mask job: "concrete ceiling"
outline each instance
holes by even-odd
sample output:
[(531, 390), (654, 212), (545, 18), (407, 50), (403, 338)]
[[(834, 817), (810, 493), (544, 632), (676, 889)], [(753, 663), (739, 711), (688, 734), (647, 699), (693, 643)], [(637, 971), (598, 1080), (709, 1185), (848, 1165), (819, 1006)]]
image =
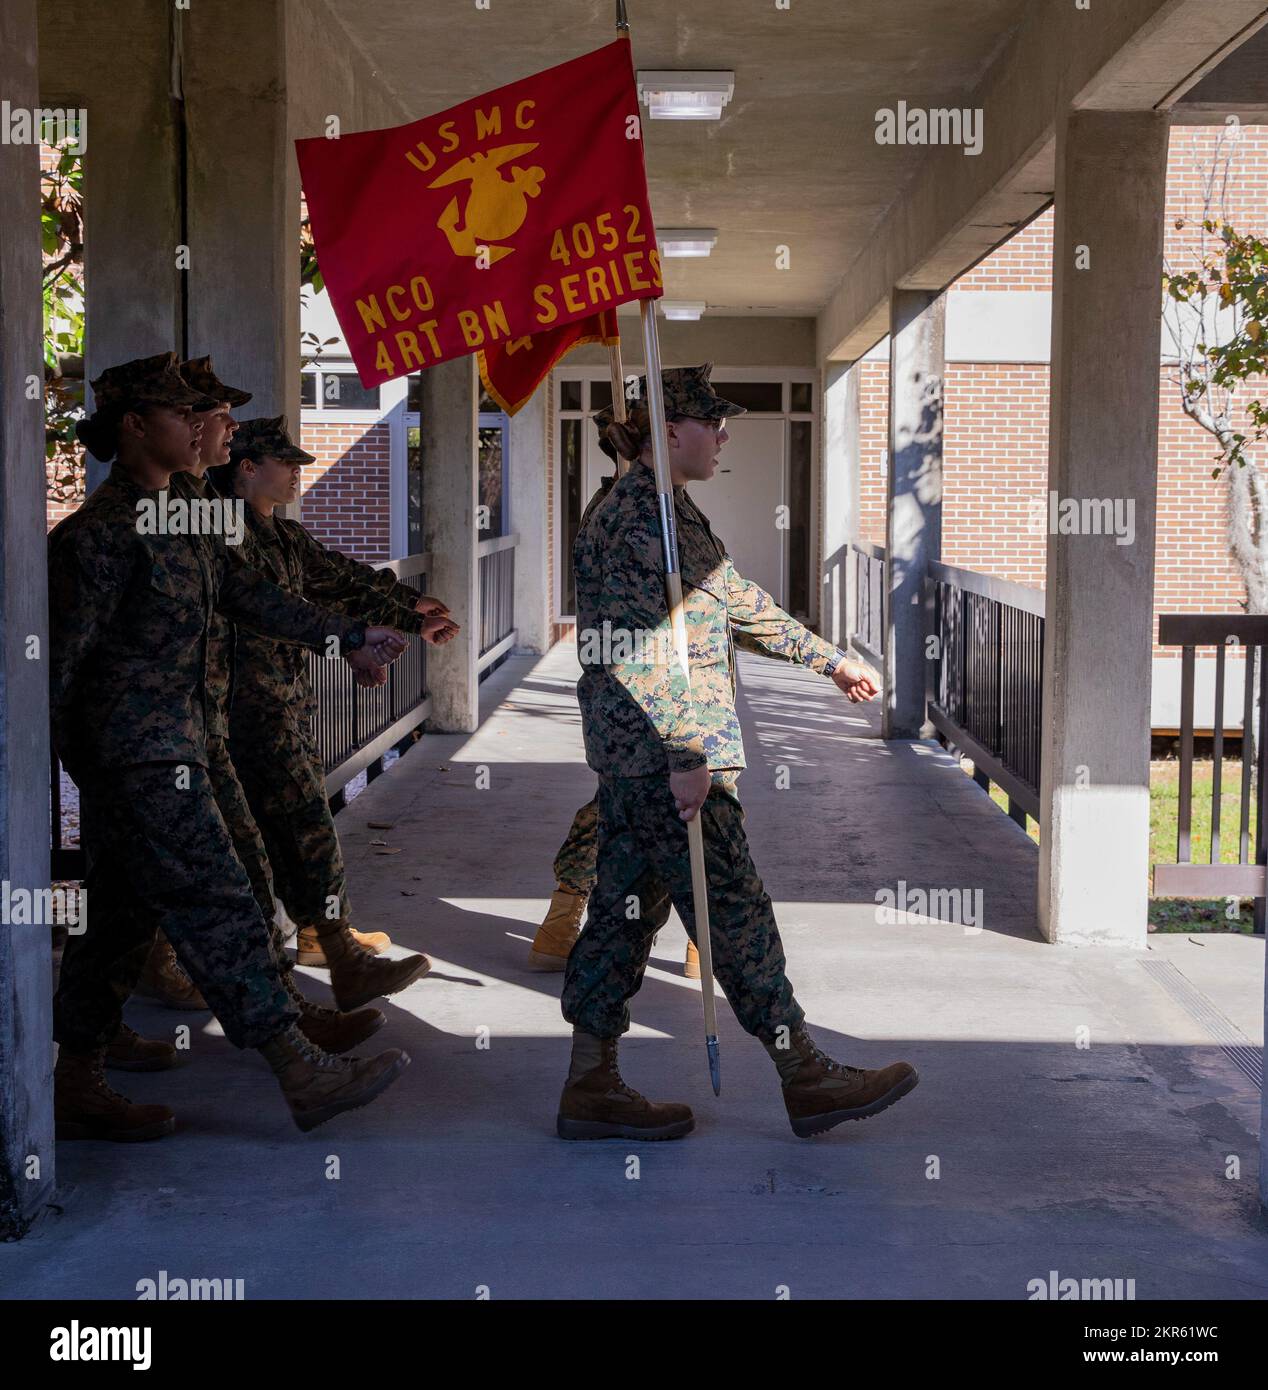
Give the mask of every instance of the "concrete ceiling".
[[(660, 227), (715, 227), (720, 239), (710, 259), (667, 262), (666, 297), (707, 302), (710, 313), (816, 315), (927, 152), (918, 147), (877, 145), (875, 112), (903, 100), (911, 107), (962, 106), (1021, 19), (1029, 0), (792, 0), (787, 10), (770, 0), (735, 0), (705, 5), (696, 0), (629, 0), (636, 68), (729, 69), (735, 72), (735, 95), (719, 122), (644, 122), (652, 208)], [(614, 38), (613, 0), (493, 0), (486, 11), (467, 0), (326, 0), (343, 27), (402, 106), (403, 119), (416, 119), (604, 44)], [(775, 268), (778, 245), (790, 247), (791, 268)]]

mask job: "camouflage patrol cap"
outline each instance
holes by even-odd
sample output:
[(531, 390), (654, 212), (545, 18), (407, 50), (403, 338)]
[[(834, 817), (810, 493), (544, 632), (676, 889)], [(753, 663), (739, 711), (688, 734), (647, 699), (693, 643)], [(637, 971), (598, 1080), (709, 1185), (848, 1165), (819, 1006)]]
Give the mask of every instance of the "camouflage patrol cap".
[[(697, 367), (681, 367), (662, 369), (661, 379), (666, 419), (689, 418), (712, 421), (746, 414), (746, 408), (717, 396), (710, 381), (713, 363), (707, 362)], [(632, 433), (645, 438), (650, 426), (646, 375), (639, 378), (637, 396), (627, 401), (628, 425)], [(607, 427), (614, 422), (614, 413), (610, 406), (591, 415), (600, 435), (600, 449), (610, 457), (616, 458), (616, 453), (606, 436)]]
[(194, 389), (218, 401), (226, 401), (231, 408), (237, 408), (252, 400), (252, 393), (226, 385), (218, 378), (213, 368), (210, 355), (190, 359), (180, 364), (180, 374), (184, 381)]
[[(745, 414), (746, 408), (717, 396), (710, 381), (713, 363), (707, 362), (697, 367), (666, 368), (661, 372), (662, 390), (667, 417), (678, 416), (706, 420), (715, 420)], [(638, 401), (646, 404), (646, 376), (639, 378)]]
[(315, 456), (308, 453), (292, 442), (288, 430), (286, 416), (260, 417), (241, 422), (230, 443), (230, 458), (233, 465), (245, 458), (255, 460), (269, 456), (284, 462), (310, 463), (315, 461)]
[(97, 413), (120, 414), (143, 405), (190, 406), (195, 412), (212, 409), (219, 403), (216, 399), (189, 385), (181, 376), (176, 352), (166, 352), (149, 357), (136, 359), (107, 368), (99, 377), (90, 382)]

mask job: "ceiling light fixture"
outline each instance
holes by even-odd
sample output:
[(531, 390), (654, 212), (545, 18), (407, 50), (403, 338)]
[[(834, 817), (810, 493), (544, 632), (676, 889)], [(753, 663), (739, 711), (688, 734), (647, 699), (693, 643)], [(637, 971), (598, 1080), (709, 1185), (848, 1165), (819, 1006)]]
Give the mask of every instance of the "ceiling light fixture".
[(669, 301), (661, 299), (660, 303), (663, 315), (666, 320), (691, 321), (696, 321), (700, 319), (705, 311), (707, 305), (702, 301)]
[(687, 120), (718, 120), (734, 92), (734, 73), (730, 71), (641, 71), (637, 74), (639, 100), (647, 105), (650, 119)]
[(665, 229), (658, 228), (656, 232), (657, 242), (662, 255), (667, 258), (674, 257), (708, 257), (716, 244), (718, 235), (716, 229)]

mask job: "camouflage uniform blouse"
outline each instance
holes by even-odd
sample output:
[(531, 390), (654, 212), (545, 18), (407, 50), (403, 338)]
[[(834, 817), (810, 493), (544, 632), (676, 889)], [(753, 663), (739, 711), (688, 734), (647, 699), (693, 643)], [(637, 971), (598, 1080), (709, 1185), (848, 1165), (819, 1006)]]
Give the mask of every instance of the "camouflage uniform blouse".
[(330, 635), (343, 641), (359, 624), (298, 600), (246, 566), (221, 537), (140, 533), (136, 503), (159, 496), (140, 487), (117, 467), (72, 516), (60, 523), (49, 535), (50, 697), (54, 742), (71, 776), (86, 763), (103, 769), (158, 761), (206, 765), (205, 740), (209, 716), (206, 680), (213, 608), (284, 640), (323, 650)]
[(634, 776), (697, 768), (730, 769), (746, 766), (735, 704), (735, 646), (825, 671), (837, 655), (837, 650), (778, 607), (769, 594), (740, 575), (706, 518), (682, 487), (673, 490), (691, 669), (690, 689), (673, 655), (666, 599), (654, 472), (636, 461), (592, 512), (574, 542), (578, 647), (584, 672), (578, 685), (588, 764), (602, 774)]

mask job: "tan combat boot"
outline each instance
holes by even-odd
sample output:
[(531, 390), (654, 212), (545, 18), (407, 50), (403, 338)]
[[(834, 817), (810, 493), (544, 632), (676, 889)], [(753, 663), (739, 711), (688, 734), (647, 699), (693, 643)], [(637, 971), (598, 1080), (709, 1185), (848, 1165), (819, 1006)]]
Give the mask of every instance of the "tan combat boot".
[(539, 928), (530, 949), (528, 961), (530, 969), (545, 971), (563, 971), (572, 948), (578, 938), (588, 895), (578, 893), (560, 885), (553, 894), (547, 914)]
[(624, 1083), (617, 1066), (617, 1038), (600, 1038), (574, 1029), (570, 1071), (561, 1096), (556, 1130), (560, 1138), (573, 1140), (619, 1138), (630, 1140), (674, 1139), (688, 1134), (695, 1125), (690, 1107), (675, 1103), (653, 1103)]
[[(300, 927), (296, 936), (297, 964), (319, 968), (326, 968), (328, 964), (316, 927)], [(389, 936), (384, 932), (363, 933), (349, 928), (352, 937), (360, 946), (377, 954), (383, 954), (392, 944)]]
[(58, 1140), (100, 1139), (115, 1142), (131, 1142), (155, 1139), (175, 1132), (175, 1116), (167, 1106), (135, 1104), (113, 1090), (106, 1082), (103, 1070), (105, 1047), (78, 1052), (62, 1045), (54, 1072), (55, 1134)]
[(316, 1047), (305, 1038), (297, 1026), (291, 1026), (259, 1049), (276, 1075), (297, 1127), (305, 1133), (344, 1111), (364, 1106), (374, 1099), (396, 1080), (410, 1061), (408, 1054), (398, 1049), (390, 1049), (370, 1058), (335, 1057)]
[(912, 1090), (918, 1083), (918, 1072), (907, 1062), (894, 1063), (878, 1070), (864, 1070), (836, 1062), (818, 1049), (803, 1025), (792, 1031), (787, 1048), (774, 1043), (764, 1044), (780, 1075), (784, 1101), (793, 1131), (800, 1138), (820, 1134), (845, 1121), (866, 1118), (888, 1108)]
[(700, 959), (695, 943), (689, 939), (687, 943), (683, 972), (685, 977), (691, 979), (701, 979)]
[(298, 1025), (307, 1040), (323, 1051), (335, 1055), (340, 1055), (350, 1051), (378, 1031), (387, 1020), (379, 1009), (365, 1008), (349, 1013), (340, 1012), (309, 1000), (301, 993), (289, 970), (282, 973), (283, 985), (301, 1016)]
[(357, 944), (349, 927), (339, 927), (328, 933), (322, 931), (321, 940), (331, 974), (331, 987), (340, 1010), (347, 1012), (357, 1009), (376, 997), (394, 994), (429, 972), (432, 963), (425, 954), (412, 954), (400, 959), (381, 959)]
[(134, 993), (138, 997), (159, 1003), (168, 1008), (183, 1010), (207, 1010), (209, 1007), (192, 981), (179, 962), (171, 945), (162, 932), (158, 932)]
[(115, 1037), (106, 1047), (104, 1061), (106, 1067), (119, 1070), (146, 1072), (170, 1069), (185, 1064), (189, 1059), (188, 1053), (163, 1040), (144, 1038), (122, 1022)]

